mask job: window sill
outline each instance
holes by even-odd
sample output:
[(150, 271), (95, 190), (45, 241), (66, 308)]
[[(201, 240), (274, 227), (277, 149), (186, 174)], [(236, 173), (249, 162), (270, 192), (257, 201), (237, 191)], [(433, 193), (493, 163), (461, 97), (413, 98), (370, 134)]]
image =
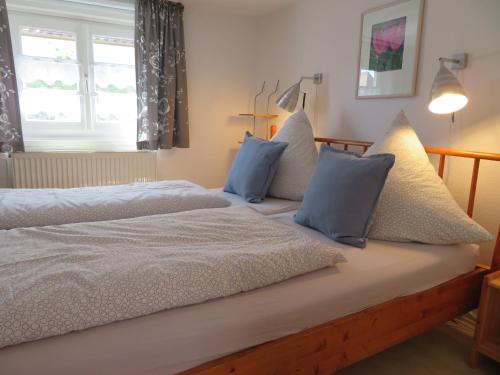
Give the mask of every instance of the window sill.
[(138, 150), (122, 151), (118, 151), (108, 150), (110, 151), (100, 150), (96, 151), (92, 150), (28, 150), (23, 152), (15, 152), (13, 153), (36, 154), (112, 154), (119, 154), (142, 153), (156, 153), (158, 150)]
[(101, 152), (105, 153), (114, 152), (128, 153), (133, 152), (141, 152), (144, 150), (137, 150), (135, 144), (118, 139), (113, 142), (98, 141), (94, 139), (81, 140), (49, 139), (40, 140), (30, 139), (25, 139), (25, 148), (26, 152), (37, 153), (39, 152), (44, 153), (50, 152), (63, 153), (86, 153)]

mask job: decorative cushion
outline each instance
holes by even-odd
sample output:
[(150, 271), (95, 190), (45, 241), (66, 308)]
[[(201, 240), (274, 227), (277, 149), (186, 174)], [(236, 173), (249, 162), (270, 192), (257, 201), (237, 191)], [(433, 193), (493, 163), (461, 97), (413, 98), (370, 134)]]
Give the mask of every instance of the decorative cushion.
[(287, 147), (287, 143), (281, 142), (267, 141), (253, 137), (249, 132), (247, 132), (243, 143), (230, 170), (224, 189), (225, 192), (233, 193), (239, 195), (247, 201), (253, 203), (260, 203), (265, 197), (278, 167), (279, 161), (284, 151)]
[(367, 157), (362, 157), (354, 153), (338, 150), (324, 144), (322, 144), (317, 164), (305, 193), (302, 203), (295, 217), (295, 221), (299, 224), (311, 227), (318, 230), (333, 240), (362, 248), (366, 247), (366, 236), (371, 218), (388, 173), (394, 163), (394, 155), (384, 154)]
[(469, 243), (492, 240), (491, 235), (483, 228), (467, 216), (456, 202), (442, 180), (437, 174), (428, 157), (415, 131), (402, 110), (393, 122), (387, 133), (378, 141), (367, 150), (365, 156), (381, 153), (393, 153), (396, 157), (395, 165), (389, 174), (378, 205), (373, 218), (373, 222), (368, 235), (369, 238), (394, 241), (413, 241), (432, 244), (446, 244)]
[(304, 111), (301, 108), (299, 111), (291, 115), (285, 122), (283, 126), (273, 138), (272, 141), (287, 142), (288, 146), (284, 152), (279, 164), (279, 166), (268, 193), (270, 196), (297, 201), (302, 200), (304, 193), (309, 181), (317, 160), (318, 154), (311, 125)]

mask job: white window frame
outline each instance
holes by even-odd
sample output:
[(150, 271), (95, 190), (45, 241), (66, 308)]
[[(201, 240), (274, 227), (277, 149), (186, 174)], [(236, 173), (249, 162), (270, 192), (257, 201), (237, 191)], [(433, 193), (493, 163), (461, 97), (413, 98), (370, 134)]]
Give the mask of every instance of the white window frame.
[[(134, 30), (133, 26), (95, 22), (49, 15), (34, 14), (13, 11), (9, 13), (12, 43), (16, 66), (20, 66), (22, 57), (21, 50), (21, 31), (23, 27), (34, 27), (73, 32), (76, 36), (77, 60), (79, 71), (79, 89), (81, 112), (81, 123), (53, 122), (25, 120), (22, 103), (21, 104), (21, 116), (26, 149), (30, 151), (130, 151), (135, 150), (135, 139), (129, 139), (121, 138), (111, 139), (110, 135), (120, 135), (123, 124), (96, 122), (95, 103), (97, 94), (94, 89), (94, 70), (92, 35), (102, 35), (134, 39)], [(21, 97), (23, 88), (22, 74), (17, 74), (18, 88)]]

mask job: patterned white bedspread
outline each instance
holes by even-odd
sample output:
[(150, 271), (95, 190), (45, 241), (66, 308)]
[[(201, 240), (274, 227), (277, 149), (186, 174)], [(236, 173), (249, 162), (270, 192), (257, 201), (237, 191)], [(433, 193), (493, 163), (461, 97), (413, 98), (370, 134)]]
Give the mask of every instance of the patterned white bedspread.
[(125, 319), (137, 317), (172, 308), (193, 304), (266, 286), (302, 274), (333, 265), (346, 259), (334, 248), (315, 240), (295, 229), (267, 218), (246, 207), (231, 207), (219, 209), (209, 209), (121, 220), (16, 229), (0, 232), (0, 347), (62, 334)]
[(64, 224), (68, 223), (87, 222), (128, 218), (150, 215), (170, 213), (205, 208), (218, 208), (230, 206), (230, 202), (208, 190), (192, 182), (181, 180), (169, 180), (153, 182), (111, 186), (62, 189), (0, 189), (0, 229)]

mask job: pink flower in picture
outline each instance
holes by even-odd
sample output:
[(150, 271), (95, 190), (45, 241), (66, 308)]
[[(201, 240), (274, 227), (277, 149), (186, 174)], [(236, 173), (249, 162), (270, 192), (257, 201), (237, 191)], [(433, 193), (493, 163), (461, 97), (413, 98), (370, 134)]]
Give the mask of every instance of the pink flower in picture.
[(397, 70), (402, 69), (403, 62), (404, 46), (406, 26), (406, 17), (402, 17), (372, 25), (371, 45), (370, 52), (369, 69), (378, 72)]
[(394, 51), (398, 50), (404, 42), (406, 23), (406, 19), (402, 18), (399, 22), (400, 23), (389, 26), (386, 30), (387, 39), (389, 44), (390, 48)]
[(389, 44), (387, 39), (386, 38), (385, 34), (385, 30), (381, 29), (375, 29), (373, 33), (372, 41), (375, 53), (376, 54), (380, 56), (381, 55), (386, 52), (387, 49)]

